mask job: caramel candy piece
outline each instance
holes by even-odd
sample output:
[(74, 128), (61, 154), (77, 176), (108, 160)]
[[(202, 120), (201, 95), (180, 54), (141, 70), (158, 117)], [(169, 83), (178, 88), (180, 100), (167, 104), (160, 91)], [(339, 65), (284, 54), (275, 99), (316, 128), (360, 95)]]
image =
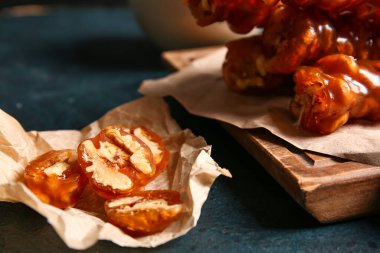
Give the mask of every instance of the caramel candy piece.
[(87, 178), (83, 173), (77, 162), (76, 152), (73, 150), (52, 150), (38, 157), (29, 163), (25, 169), (23, 182), (31, 191), (35, 193), (40, 200), (44, 202), (63, 209), (75, 205), (79, 199), (82, 192), (87, 183)]
[(171, 190), (151, 190), (151, 191), (132, 192), (126, 196), (106, 201), (105, 204), (105, 212), (110, 223), (111, 223), (120, 228), (128, 234), (135, 237), (147, 235), (159, 232), (163, 230), (171, 223), (178, 219), (184, 211), (184, 206), (182, 203), (178, 192)]

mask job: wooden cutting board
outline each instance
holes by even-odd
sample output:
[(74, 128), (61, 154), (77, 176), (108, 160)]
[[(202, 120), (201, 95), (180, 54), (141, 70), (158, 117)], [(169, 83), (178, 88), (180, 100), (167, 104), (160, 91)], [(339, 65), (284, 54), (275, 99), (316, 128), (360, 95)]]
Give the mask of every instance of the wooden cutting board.
[[(220, 124), (241, 144), (294, 199), (298, 203), (307, 211), (319, 221), (323, 223), (330, 223), (380, 212), (380, 167), (350, 161), (325, 155), (303, 151), (282, 140), (264, 129), (244, 130), (224, 123)], [(183, 68), (190, 64), (193, 60), (213, 52), (216, 47), (173, 51), (164, 52), (162, 56), (167, 64), (177, 70)]]

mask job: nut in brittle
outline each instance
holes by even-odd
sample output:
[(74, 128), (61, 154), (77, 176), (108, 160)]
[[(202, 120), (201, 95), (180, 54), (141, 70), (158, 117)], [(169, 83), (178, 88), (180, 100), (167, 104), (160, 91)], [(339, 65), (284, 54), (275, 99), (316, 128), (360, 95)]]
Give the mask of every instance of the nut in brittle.
[(118, 129), (135, 136), (145, 143), (148, 146), (152, 153), (154, 162), (156, 167), (156, 173), (155, 171), (156, 176), (161, 173), (165, 169), (168, 164), (170, 155), (168, 151), (165, 147), (164, 143), (161, 137), (154, 132), (146, 128), (141, 126), (137, 127), (129, 128), (122, 126), (109, 126), (104, 129)]
[(128, 234), (135, 237), (147, 235), (159, 232), (163, 230), (171, 223), (179, 218), (184, 211), (184, 206), (181, 201), (179, 193), (177, 191), (169, 190), (153, 190), (147, 191), (135, 192), (123, 197), (105, 201), (105, 211), (109, 221), (120, 228)]
[(107, 199), (126, 194), (127, 193), (136, 190), (150, 182), (156, 176), (156, 167), (153, 159), (153, 155), (150, 149), (142, 140), (118, 127), (109, 127), (104, 129), (95, 137), (81, 142), (78, 147), (78, 160), (80, 165), (87, 176), (96, 193), (102, 197)]
[(73, 150), (52, 150), (38, 157), (29, 163), (25, 169), (24, 174), (23, 182), (40, 200), (44, 202), (60, 208), (66, 208), (75, 205), (79, 199), (82, 192), (87, 183), (87, 178), (82, 172), (77, 162), (76, 152)]

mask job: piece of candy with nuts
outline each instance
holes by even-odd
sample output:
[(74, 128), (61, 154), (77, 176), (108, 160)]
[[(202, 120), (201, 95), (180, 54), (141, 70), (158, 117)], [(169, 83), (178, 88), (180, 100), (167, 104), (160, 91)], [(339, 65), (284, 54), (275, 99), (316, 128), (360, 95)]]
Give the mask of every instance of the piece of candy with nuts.
[(147, 191), (135, 192), (123, 197), (110, 200), (105, 202), (105, 212), (109, 222), (120, 228), (128, 234), (135, 237), (147, 235), (159, 232), (165, 229), (167, 226), (180, 217), (184, 210), (184, 206), (181, 201), (179, 193), (177, 191), (169, 190), (151, 190)]
[[(148, 183), (153, 179), (167, 166), (168, 154), (161, 153), (157, 153), (153, 147), (153, 143), (146, 143), (135, 135), (133, 134), (134, 130), (117, 126), (111, 126), (102, 130), (98, 135), (91, 139), (86, 140), (79, 144), (78, 149), (78, 157), (79, 163), (89, 178), (91, 184), (96, 192), (102, 197), (107, 199), (126, 194), (129, 192), (137, 190)], [(155, 152), (157, 157), (154, 156), (149, 145), (150, 145)], [(155, 162), (156, 158), (159, 161), (157, 170)], [(149, 141), (148, 134), (145, 141)], [(142, 132), (141, 136), (146, 136)]]
[(152, 153), (154, 162), (156, 167), (156, 171), (155, 176), (156, 176), (166, 169), (169, 161), (170, 155), (168, 151), (165, 147), (164, 143), (161, 137), (154, 132), (142, 126), (129, 128), (122, 126), (109, 126), (104, 129), (118, 129), (130, 134), (132, 134), (137, 137), (147, 145), (150, 149)]
[(156, 175), (157, 175), (163, 171), (167, 166), (169, 161), (169, 153), (165, 147), (163, 141), (160, 136), (159, 136), (155, 133), (154, 132), (143, 127), (137, 127), (131, 129), (131, 133), (140, 139), (149, 147), (152, 152), (154, 162), (156, 166)]
[(23, 182), (41, 201), (63, 209), (75, 205), (88, 181), (77, 163), (77, 158), (75, 150), (52, 150), (38, 157), (29, 163), (25, 169), (24, 174)]

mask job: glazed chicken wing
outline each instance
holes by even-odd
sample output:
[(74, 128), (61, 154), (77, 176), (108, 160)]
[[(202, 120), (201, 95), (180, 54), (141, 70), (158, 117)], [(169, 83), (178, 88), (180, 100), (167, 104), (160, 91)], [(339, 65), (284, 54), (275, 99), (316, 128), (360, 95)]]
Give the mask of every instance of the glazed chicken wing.
[(333, 26), (334, 26), (337, 32), (337, 52), (347, 54), (353, 56), (358, 59), (369, 59), (376, 60), (380, 59), (380, 36), (379, 38), (380, 30), (380, 26), (372, 21), (366, 20), (358, 20), (354, 13), (344, 13), (330, 20)]
[(267, 53), (271, 56), (265, 64), (267, 72), (272, 73), (293, 73), (298, 66), (311, 63), (323, 56), (332, 52), (335, 52), (337, 39), (335, 30), (327, 18), (319, 10), (302, 11), (298, 9), (286, 6), (280, 6), (276, 8), (267, 24), (264, 28), (263, 37), (263, 43), (266, 47)]
[(244, 34), (249, 32), (256, 26), (261, 26), (265, 24), (273, 8), (280, 0), (187, 0), (186, 3), (200, 26), (205, 26), (216, 22), (227, 21), (233, 31)]
[(373, 24), (365, 22), (357, 22), (353, 19), (352, 14), (345, 14), (336, 19), (332, 20), (318, 10), (312, 10), (304, 11), (286, 6), (277, 6), (265, 27), (263, 35), (233, 41), (227, 44), (228, 52), (223, 67), (224, 80), (231, 90), (248, 94), (260, 91), (274, 90), (285, 83), (289, 83), (287, 77), (295, 72), (299, 66), (312, 64), (322, 57), (332, 54), (344, 54), (353, 56), (358, 59), (380, 59), (380, 40), (378, 36), (378, 31)]
[(304, 129), (321, 134), (329, 134), (344, 124), (350, 119), (356, 119), (361, 118), (373, 121), (380, 121), (380, 61), (360, 60), (356, 61), (353, 57), (340, 54), (336, 55), (330, 55), (322, 58), (313, 66), (308, 66), (300, 67), (294, 75), (295, 87), (295, 95), (290, 104), (290, 108), (293, 115), (299, 119), (299, 123)]
[(366, 0), (283, 0), (281, 1), (285, 4), (304, 9), (308, 7), (316, 8), (331, 12), (340, 12), (344, 11), (349, 10), (365, 1)]
[(365, 1), (362, 3), (356, 8), (352, 11), (354, 12), (356, 17), (360, 20), (366, 20), (375, 23), (378, 27), (380, 24), (380, 0), (367, 0), (369, 1)]
[(233, 91), (245, 94), (253, 94), (259, 92), (271, 90), (276, 90), (276, 88), (286, 83), (291, 83), (291, 79), (290, 75), (278, 74), (272, 74), (266, 73), (265, 66), (264, 66), (266, 59), (264, 47), (262, 40), (262, 36), (253, 36), (255, 37), (245, 38), (233, 41), (227, 44), (228, 51), (223, 66), (223, 75), (227, 87)]

